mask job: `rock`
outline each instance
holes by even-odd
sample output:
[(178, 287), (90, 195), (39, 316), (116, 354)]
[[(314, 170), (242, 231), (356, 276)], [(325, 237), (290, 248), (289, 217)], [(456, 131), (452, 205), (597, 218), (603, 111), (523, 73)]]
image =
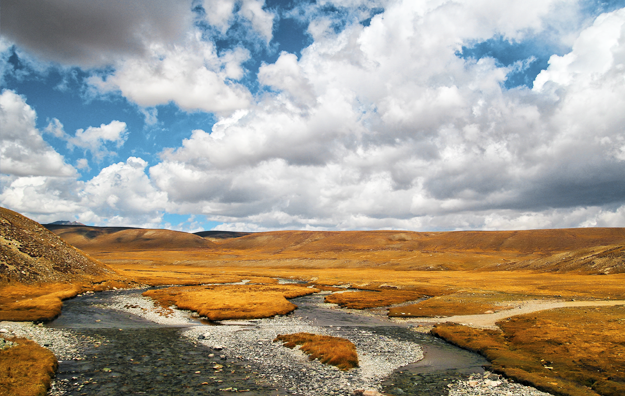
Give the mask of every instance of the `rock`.
[(472, 380), (474, 381), (468, 381), (468, 385), (472, 387), (476, 387), (478, 385), (478, 381)]
[(378, 391), (374, 389), (367, 389), (369, 390), (365, 390), (362, 394), (364, 396), (383, 396), (383, 394)]
[(203, 335), (199, 335), (198, 338), (200, 340), (204, 340), (206, 337)]
[(1, 330), (0, 328), (0, 333), (9, 333), (9, 330), (8, 330), (4, 328), (2, 328)]
[(218, 351), (220, 351), (224, 349), (224, 347), (222, 346), (213, 346), (213, 350)]

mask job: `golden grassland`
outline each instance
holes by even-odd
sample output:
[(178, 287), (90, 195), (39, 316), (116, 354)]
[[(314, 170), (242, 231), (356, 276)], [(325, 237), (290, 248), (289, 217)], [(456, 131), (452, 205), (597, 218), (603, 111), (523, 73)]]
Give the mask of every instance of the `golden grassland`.
[[(153, 237), (141, 239), (138, 231), (133, 231), (133, 238), (128, 238), (125, 231), (87, 240), (82, 234), (71, 234), (67, 231), (55, 231), (92, 256), (108, 264), (136, 262), (143, 263), (222, 267), (309, 268), (323, 269), (332, 268), (374, 268), (382, 266), (388, 269), (415, 270), (475, 270), (498, 271), (512, 268), (527, 269), (539, 268), (543, 271), (562, 271), (557, 261), (541, 262), (536, 261), (566, 252), (625, 243), (625, 228), (596, 228), (586, 229), (485, 232), (458, 232), (426, 233), (391, 231), (341, 232), (318, 232), (290, 231), (259, 233), (237, 238), (223, 240), (201, 247), (197, 235), (177, 233), (175, 238), (167, 237), (157, 245)], [(615, 266), (595, 260), (576, 260), (566, 264), (566, 272), (593, 273), (612, 273), (625, 272), (623, 265)], [(584, 257), (602, 253), (593, 249), (593, 254), (584, 253)], [(102, 230), (96, 229), (94, 235)]]
[(459, 325), (447, 324), (438, 325), (434, 328), (433, 333), (457, 345), (480, 352), (492, 363), (493, 369), (521, 382), (528, 383), (553, 394), (577, 396), (588, 395), (598, 395), (615, 396), (625, 394), (625, 306), (581, 308), (565, 308), (517, 316), (497, 323), (502, 331), (480, 330)]
[[(540, 273), (528, 271), (499, 271), (495, 272), (475, 271), (418, 271), (394, 270), (390, 268), (293, 268), (275, 268), (242, 266), (212, 266), (211, 263), (191, 264), (175, 266), (136, 262), (125, 263), (121, 262), (111, 263), (106, 262), (109, 266), (130, 280), (140, 283), (153, 283), (143, 281), (168, 279), (169, 284), (176, 284), (175, 279), (184, 280), (187, 275), (197, 283), (218, 283), (219, 277), (232, 276), (232, 280), (250, 279), (254, 277), (271, 278), (299, 279), (321, 286), (351, 285), (356, 288), (378, 289), (384, 285), (393, 285), (402, 290), (409, 290), (429, 296), (438, 296), (460, 292), (475, 293), (498, 292), (518, 295), (521, 298), (532, 295), (541, 298), (578, 298), (625, 299), (625, 274), (605, 275), (596, 275), (548, 273)], [(173, 269), (177, 270), (174, 274), (169, 273)], [(258, 283), (268, 283), (261, 279)]]
[[(336, 291), (337, 286), (363, 289), (358, 292), (333, 295), (329, 300), (354, 308), (364, 308), (410, 301), (407, 296), (430, 296), (429, 300), (388, 312), (393, 316), (441, 316), (476, 313), (505, 309), (508, 302), (541, 299), (625, 299), (624, 229), (537, 230), (533, 231), (423, 233), (388, 231), (358, 232), (281, 232), (259, 233), (233, 239), (206, 241), (184, 233), (132, 230), (92, 230), (87, 227), (78, 233), (63, 236), (131, 282), (149, 285), (187, 285), (146, 292), (166, 308), (172, 305), (193, 310), (213, 320), (258, 318), (289, 312), (296, 307), (286, 299), (296, 290), (314, 291), (306, 287), (276, 284), (275, 278), (299, 279), (324, 290)], [(602, 364), (618, 357), (623, 343), (616, 330), (622, 325), (611, 308), (592, 309), (593, 331), (589, 332), (579, 327), (590, 308), (562, 311), (551, 310), (498, 323), (502, 332), (475, 329), (452, 325), (439, 325), (434, 332), (440, 336), (484, 354), (498, 370), (510, 376), (560, 394), (619, 394), (623, 375), (589, 376), (593, 369), (610, 371), (590, 359), (595, 355), (576, 349), (559, 349), (576, 328), (579, 344), (599, 355), (592, 345), (610, 352)], [(566, 355), (573, 354), (568, 366), (559, 366), (554, 354)], [(237, 282), (245, 279), (263, 285), (205, 285)], [(28, 293), (11, 294), (27, 305)], [(51, 306), (61, 300), (61, 296), (44, 300)], [(539, 325), (530, 324), (529, 318), (543, 318)], [(68, 293), (65, 286), (57, 285), (55, 292)], [(20, 305), (5, 305), (13, 311)], [(2, 304), (16, 304), (7, 298)], [(518, 327), (510, 327), (518, 320)]]
[(274, 342), (280, 341), (284, 342), (284, 346), (292, 349), (299, 345), (301, 346), (300, 350), (309, 355), (310, 360), (318, 359), (322, 363), (336, 366), (342, 370), (348, 370), (352, 368), (358, 367), (358, 357), (355, 345), (347, 339), (331, 336), (321, 335), (317, 335), (309, 333), (296, 333), (285, 335), (278, 335)]
[[(442, 296), (435, 297), (413, 304), (400, 307), (389, 308), (388, 317), (434, 317), (460, 315), (470, 315), (477, 314), (492, 313), (513, 308), (513, 304), (507, 302), (519, 301), (519, 296), (513, 294), (503, 293), (467, 293), (460, 292)], [(532, 296), (523, 296), (523, 299), (528, 299)]]
[(34, 396), (45, 395), (50, 386), (51, 380), (58, 366), (57, 360), (53, 353), (46, 349), (29, 340), (21, 338), (13, 338), (9, 340), (20, 344), (0, 351), (0, 395), (5, 396)]
[(312, 294), (319, 291), (318, 289), (291, 285), (224, 285), (222, 286), (183, 287), (173, 287), (146, 291), (143, 295), (152, 298), (165, 308), (175, 305), (181, 309), (193, 310), (211, 320), (246, 319), (252, 319), (263, 318), (287, 314), (297, 307), (286, 299)]
[(99, 291), (111, 289), (115, 287), (120, 288), (130, 287), (128, 282), (117, 280), (101, 281), (93, 283), (70, 283), (22, 284), (14, 282), (8, 284), (0, 285), (0, 321), (48, 321), (53, 319), (61, 313), (63, 300), (74, 297), (86, 291)]
[(330, 303), (337, 304), (342, 307), (354, 309), (363, 309), (381, 307), (402, 303), (409, 301), (413, 301), (423, 297), (423, 294), (411, 291), (399, 290), (383, 290), (334, 293), (325, 297), (325, 302)]

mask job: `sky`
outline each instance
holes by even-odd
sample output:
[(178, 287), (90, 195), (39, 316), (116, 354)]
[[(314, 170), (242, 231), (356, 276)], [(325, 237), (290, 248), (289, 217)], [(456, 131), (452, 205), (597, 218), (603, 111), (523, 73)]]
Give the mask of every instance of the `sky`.
[(321, 230), (399, 229), (420, 231), (487, 230), (625, 226), (625, 0), (175, 0), (3, 0), (0, 9), (0, 205), (44, 223), (67, 219), (97, 226), (131, 226), (192, 231), (208, 230), (259, 231), (288, 229)]

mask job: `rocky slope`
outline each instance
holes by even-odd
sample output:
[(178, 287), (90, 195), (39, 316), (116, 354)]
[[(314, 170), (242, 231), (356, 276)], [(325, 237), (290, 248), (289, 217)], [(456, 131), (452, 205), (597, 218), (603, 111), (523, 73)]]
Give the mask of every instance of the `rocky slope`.
[(30, 284), (34, 283), (61, 282), (97, 277), (117, 277), (115, 272), (100, 262), (89, 257), (84, 253), (64, 241), (38, 223), (8, 209), (0, 208), (0, 283), (11, 282), (15, 281)]

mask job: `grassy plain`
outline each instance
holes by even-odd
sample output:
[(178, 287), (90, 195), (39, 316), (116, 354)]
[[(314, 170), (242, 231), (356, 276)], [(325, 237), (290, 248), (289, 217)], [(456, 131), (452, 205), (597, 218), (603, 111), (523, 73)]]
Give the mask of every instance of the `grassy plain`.
[(46, 349), (29, 340), (21, 338), (14, 338), (9, 340), (20, 344), (11, 348), (0, 350), (0, 395), (5, 396), (37, 396), (46, 394), (58, 365), (57, 360), (53, 353)]
[[(358, 308), (409, 301), (414, 296), (430, 296), (429, 300), (390, 310), (390, 316), (413, 317), (481, 313), (506, 309), (518, 302), (529, 300), (625, 300), (625, 229), (590, 229), (482, 232), (417, 233), (390, 231), (356, 232), (277, 232), (253, 234), (233, 239), (213, 240), (206, 244), (196, 238), (171, 233), (172, 244), (141, 240), (147, 233), (133, 231), (117, 235), (125, 242), (117, 244), (115, 232), (107, 232), (103, 244), (87, 230), (79, 237), (73, 236), (77, 246), (133, 282), (152, 285), (224, 283), (248, 279), (268, 286), (269, 278), (299, 279), (326, 290), (349, 286), (363, 291), (333, 295), (327, 300)], [(497, 323), (501, 331), (475, 329), (457, 325), (438, 325), (434, 331), (437, 335), (484, 354), (499, 372), (558, 394), (569, 395), (593, 394), (610, 395), (623, 394), (625, 364), (622, 359), (623, 316), (618, 307), (603, 307), (545, 311)], [(271, 290), (243, 291), (247, 286), (168, 288), (150, 295), (162, 302), (192, 309), (211, 318), (253, 317), (286, 311), (282, 306), (265, 311), (258, 303), (266, 294), (269, 307), (274, 301), (287, 302), (282, 293)], [(220, 301), (240, 301), (222, 312), (235, 312), (235, 316), (223, 315), (211, 308), (219, 307)], [(364, 302), (357, 307), (357, 298)]]
[[(497, 293), (473, 293), (460, 292), (442, 296), (434, 297), (418, 303), (399, 307), (393, 307), (389, 309), (388, 317), (431, 317), (461, 315), (471, 315), (497, 312), (503, 310), (512, 309), (514, 301), (518, 301), (520, 297), (516, 295), (501, 292)], [(522, 299), (526, 299), (530, 296), (523, 296)]]
[(181, 287), (173, 287), (146, 291), (143, 295), (152, 298), (160, 303), (166, 309), (173, 305), (183, 309), (193, 310), (211, 320), (244, 319), (252, 319), (270, 317), (277, 315), (284, 315), (298, 308), (286, 299), (293, 298), (315, 293), (317, 289), (291, 285), (224, 285), (222, 286)]
[(304, 353), (308, 354), (310, 360), (318, 359), (322, 363), (336, 366), (342, 370), (348, 370), (352, 368), (358, 367), (358, 357), (355, 345), (347, 339), (337, 337), (307, 333), (294, 333), (296, 334), (278, 335), (274, 342), (280, 341), (284, 342), (284, 346), (292, 349), (299, 345)]
[(14, 282), (0, 286), (0, 321), (48, 321), (53, 319), (61, 313), (62, 307), (62, 300), (68, 299), (86, 291), (100, 291), (115, 288), (124, 288), (129, 286), (129, 282), (117, 280), (108, 281), (68, 283), (23, 284)]
[(383, 290), (362, 291), (338, 293), (334, 293), (325, 297), (325, 302), (337, 304), (342, 307), (354, 309), (363, 309), (389, 306), (419, 299), (425, 295), (413, 291), (397, 290)]
[(437, 325), (432, 332), (460, 346), (480, 352), (492, 363), (493, 369), (521, 382), (530, 383), (553, 394), (578, 396), (587, 395), (603, 395), (616, 396), (625, 394), (625, 306), (604, 307), (564, 308), (517, 316), (497, 323), (502, 331), (472, 329), (465, 326), (449, 324)]

